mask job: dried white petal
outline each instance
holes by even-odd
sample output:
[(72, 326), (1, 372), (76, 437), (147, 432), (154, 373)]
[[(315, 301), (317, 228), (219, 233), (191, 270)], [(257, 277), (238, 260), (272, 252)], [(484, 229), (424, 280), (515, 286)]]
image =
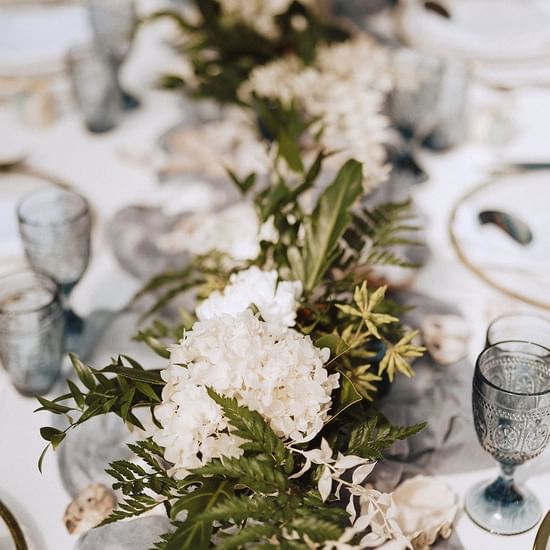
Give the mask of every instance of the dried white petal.
[(363, 482), (373, 470), (376, 464), (375, 462), (367, 464), (360, 466), (353, 472), (352, 476), (352, 480), (353, 484), (361, 485)]
[(321, 498), (324, 503), (330, 494), (332, 486), (332, 480), (331, 473), (328, 467), (324, 467), (323, 471), (320, 477), (318, 484), (318, 488)]
[(370, 460), (358, 456), (352, 455), (345, 455), (340, 458), (340, 456), (333, 466), (338, 469), (342, 469), (344, 470), (352, 468), (364, 464)]
[(346, 507), (346, 511), (349, 515), (350, 517), (350, 521), (352, 524), (356, 521), (357, 513), (354, 501), (354, 497), (352, 495)]

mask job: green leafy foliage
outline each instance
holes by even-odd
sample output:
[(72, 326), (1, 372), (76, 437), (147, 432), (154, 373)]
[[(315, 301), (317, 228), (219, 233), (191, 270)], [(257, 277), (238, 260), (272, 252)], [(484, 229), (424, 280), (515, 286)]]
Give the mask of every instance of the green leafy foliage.
[(412, 236), (421, 228), (413, 222), (414, 218), (411, 201), (407, 200), (400, 202), (383, 203), (373, 208), (363, 207), (354, 212), (353, 221), (347, 229), (344, 238), (348, 245), (350, 255), (348, 261), (355, 266), (392, 265), (407, 268), (416, 267), (410, 261), (403, 257), (396, 247), (403, 246), (415, 246), (421, 243)]
[[(114, 479), (113, 489), (123, 492), (124, 500), (104, 523), (135, 517), (163, 505), (174, 524), (173, 531), (164, 535), (155, 545), (156, 550), (200, 550), (212, 548), (241, 548), (245, 545), (257, 548), (307, 548), (308, 541), (337, 540), (349, 523), (348, 513), (337, 506), (335, 500), (322, 502), (316, 487), (317, 480), (315, 470), (298, 477), (296, 473), (303, 465), (303, 456), (285, 445), (259, 413), (238, 404), (235, 399), (227, 398), (208, 388), (209, 396), (220, 406), (233, 434), (241, 438), (243, 455), (239, 457), (216, 459), (194, 470), (180, 482), (169, 475), (163, 449), (149, 438), (129, 446), (137, 460), (118, 460), (111, 463), (107, 471)], [(64, 415), (80, 410), (84, 412), (74, 426), (93, 416), (88, 408), (91, 401), (93, 410), (120, 412), (110, 392), (121, 382), (126, 391), (131, 387), (132, 399), (126, 398), (126, 404), (142, 391), (137, 384), (147, 384), (154, 393), (144, 392), (142, 396), (149, 406), (155, 404), (161, 383), (157, 373), (144, 370), (140, 364), (128, 358), (123, 358), (100, 370), (91, 369), (73, 356), (76, 372), (85, 387), (61, 396), (65, 402), (71, 395), (77, 406), (73, 407), (41, 398), (41, 409)], [(406, 428), (391, 426), (382, 417), (369, 417), (362, 405), (361, 397), (344, 376), (341, 383), (345, 389), (334, 422), (329, 422), (318, 437), (325, 437), (335, 442), (335, 450), (372, 459), (379, 458), (382, 450), (420, 430), (423, 424)], [(42, 428), (42, 436), (52, 442), (66, 434), (53, 428)], [(302, 447), (314, 449), (318, 442), (317, 438)], [(347, 426), (348, 436), (342, 439), (342, 426)], [(115, 375), (111, 380), (104, 378), (106, 374)], [(226, 528), (238, 525), (238, 530)], [(294, 538), (288, 538), (289, 533), (294, 533)]]
[[(93, 369), (80, 361), (74, 354), (70, 354), (72, 365), (84, 389), (80, 388), (72, 381), (68, 382), (70, 392), (50, 401), (42, 396), (38, 398), (41, 405), (36, 411), (48, 411), (52, 414), (66, 416), (69, 426), (63, 431), (56, 428), (42, 428), (40, 435), (56, 449), (68, 431), (95, 416), (111, 413), (118, 415), (124, 422), (143, 429), (142, 424), (134, 413), (134, 409), (144, 407), (150, 408), (160, 401), (160, 396), (164, 383), (158, 370), (146, 370), (134, 359), (121, 355), (109, 365), (100, 370)], [(43, 455), (38, 465), (41, 469)], [(62, 403), (72, 402), (71, 406)]]
[(392, 446), (396, 441), (405, 439), (414, 435), (423, 429), (427, 423), (418, 424), (406, 427), (392, 426), (383, 416), (376, 416), (361, 422), (351, 428), (350, 433), (347, 453), (363, 457), (378, 459), (383, 459), (382, 451)]
[[(197, 21), (189, 19), (179, 13), (165, 10), (154, 15), (153, 19), (168, 17), (175, 21), (181, 30), (182, 38), (181, 51), (191, 63), (194, 75), (191, 82), (172, 76), (162, 79), (161, 84), (173, 89), (181, 86), (198, 97), (211, 97), (221, 102), (240, 103), (237, 92), (242, 83), (247, 79), (252, 69), (293, 52), (306, 63), (310, 63), (314, 58), (316, 50), (319, 44), (345, 40), (350, 36), (345, 30), (322, 17), (298, 1), (293, 2), (286, 12), (275, 17), (273, 21), (276, 32), (269, 36), (262, 34), (238, 18), (226, 17), (216, 0), (195, 0), (194, 4), (198, 10), (199, 16)], [(303, 28), (297, 29), (293, 22), (297, 16), (304, 20)]]
[(232, 433), (237, 436), (247, 440), (248, 443), (243, 444), (242, 448), (248, 451), (254, 451), (263, 453), (273, 459), (276, 465), (285, 468), (286, 471), (292, 471), (293, 464), (291, 455), (286, 449), (280, 439), (273, 431), (260, 414), (245, 407), (238, 405), (236, 400), (224, 397), (209, 388), (208, 392), (210, 397), (222, 407), (225, 416), (233, 428)]
[(294, 278), (302, 281), (306, 292), (311, 292), (320, 281), (328, 269), (340, 253), (338, 246), (339, 241), (351, 221), (350, 209), (362, 192), (362, 171), (361, 164), (353, 160), (349, 160), (343, 165), (332, 184), (328, 186), (319, 199), (316, 207), (311, 216), (304, 220), (305, 240), (303, 247), (289, 249), (289, 260)]
[[(267, 128), (278, 139), (278, 154), (294, 172), (288, 178), (275, 171), (272, 184), (260, 189), (254, 173), (242, 179), (230, 172), (229, 176), (243, 195), (251, 195), (262, 223), (271, 219), (280, 236), (278, 242), (261, 242), (261, 254), (253, 261), (229, 268), (220, 253), (193, 258), (183, 270), (157, 275), (135, 296), (136, 301), (155, 294), (155, 303), (147, 309), (146, 316), (161, 312), (165, 306), (174, 307), (177, 295), (192, 291), (199, 300), (224, 287), (233, 271), (255, 265), (263, 269), (278, 269), (279, 279), (299, 279), (305, 288), (297, 313), (296, 330), (311, 337), (317, 346), (331, 350), (327, 370), (340, 375), (340, 387), (333, 392), (330, 417), (314, 439), (291, 445), (280, 439), (262, 415), (208, 388), (209, 397), (222, 409), (229, 433), (241, 439), (242, 456), (217, 458), (190, 472), (183, 480), (174, 479), (164, 451), (149, 438), (129, 446), (137, 459), (113, 461), (108, 470), (125, 499), (105, 522), (135, 517), (163, 505), (174, 526), (155, 546), (155, 550), (189, 550), (246, 548), (308, 549), (315, 543), (338, 539), (350, 524), (349, 514), (341, 508), (335, 493), (328, 495), (319, 482), (328, 471), (322, 463), (312, 463), (306, 458), (328, 446), (334, 462), (338, 453), (358, 455), (369, 462), (381, 458), (385, 448), (420, 431), (424, 424), (407, 427), (392, 426), (370, 406), (381, 383), (392, 380), (396, 372), (412, 375), (410, 363), (424, 351), (414, 344), (415, 331), (408, 332), (399, 324), (399, 311), (386, 296), (387, 287), (372, 285), (367, 268), (374, 262), (405, 266), (392, 247), (413, 242), (402, 235), (415, 229), (409, 222), (409, 204), (382, 205), (370, 210), (361, 205), (362, 166), (354, 160), (346, 161), (330, 185), (316, 187), (326, 154), (321, 151), (308, 167), (299, 154), (297, 143), (304, 125), (288, 126), (269, 110), (262, 116)], [(164, 383), (159, 370), (147, 370), (131, 357), (121, 356), (102, 369), (91, 368), (72, 354), (71, 358), (78, 382), (68, 381), (68, 393), (54, 399), (39, 398), (41, 409), (67, 418), (68, 428), (43, 427), (40, 434), (54, 449), (63, 441), (69, 430), (98, 415), (114, 413), (131, 426), (143, 427), (135, 410), (149, 407), (152, 420), (158, 425), (153, 409), (161, 400)], [(179, 321), (175, 327), (156, 319), (135, 338), (146, 343), (165, 359), (168, 346), (181, 338), (183, 330), (192, 328), (196, 318), (181, 308)], [(200, 4), (203, 20), (213, 27), (209, 31), (220, 37), (218, 3), (212, 0)], [(318, 197), (310, 215), (302, 210), (299, 200), (310, 190)], [(203, 79), (203, 91), (219, 80)], [(181, 27), (194, 34), (195, 30), (182, 20)]]

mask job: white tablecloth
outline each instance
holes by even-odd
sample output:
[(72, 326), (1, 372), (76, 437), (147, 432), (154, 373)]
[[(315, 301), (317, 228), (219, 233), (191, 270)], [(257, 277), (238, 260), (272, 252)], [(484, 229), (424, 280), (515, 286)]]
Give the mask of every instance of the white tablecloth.
[[(105, 223), (118, 208), (156, 190), (157, 182), (151, 155), (158, 135), (181, 119), (180, 104), (176, 94), (150, 90), (142, 98), (142, 108), (128, 115), (116, 130), (103, 136), (85, 133), (77, 113), (71, 110), (49, 128), (40, 130), (25, 128), (18, 120), (13, 105), (7, 104), (0, 107), (0, 140), (21, 140), (30, 154), (28, 163), (32, 166), (64, 178), (88, 197), (96, 211), (97, 221), (94, 232), (94, 253), (89, 269), (73, 294), (75, 309), (83, 314), (102, 307), (115, 308), (123, 306), (139, 284), (117, 266), (105, 238)], [(472, 141), (446, 154), (424, 154), (422, 159), (431, 179), (414, 190), (418, 205), (428, 214), (428, 239), (433, 253), (430, 262), (419, 272), (415, 285), (418, 290), (455, 304), (466, 316), (472, 331), (470, 357), (474, 358), (482, 343), (487, 315), (504, 309), (508, 299), (496, 293), (482, 283), (460, 264), (450, 244), (447, 229), (448, 216), (454, 200), (470, 187), (480, 182), (488, 171), (499, 159), (513, 154), (520, 158), (541, 158), (547, 151), (546, 121), (550, 119), (550, 96), (546, 91), (515, 91), (509, 98), (517, 138), (506, 148), (497, 150)], [(62, 487), (54, 454), (50, 453), (45, 461), (43, 475), (38, 472), (37, 461), (44, 444), (39, 435), (39, 428), (47, 423), (47, 415), (33, 413), (37, 402), (19, 396), (10, 385), (4, 372), (0, 370), (0, 498), (8, 503), (19, 519), (35, 550), (71, 550), (76, 537), (68, 535), (62, 522), (63, 511), (71, 499)], [(456, 528), (467, 550), (515, 550), (531, 548), (536, 530), (514, 537), (494, 536), (478, 528), (462, 513)], [(527, 483), (542, 501), (545, 510), (550, 509), (550, 457), (548, 453), (522, 469), (529, 477)], [(477, 472), (443, 477), (461, 498), (468, 487), (478, 480), (493, 476), (497, 468), (489, 472)], [(15, 218), (11, 221), (2, 220), (1, 248), (22, 257), (22, 249), (14, 238)], [(155, 66), (148, 51), (141, 62), (136, 61), (135, 84)], [(99, 356), (126, 350), (128, 345), (111, 333), (108, 338), (111, 349), (100, 350)], [(477, 102), (486, 106), (492, 99), (474, 89), (472, 114), (478, 112)], [(6, 195), (0, 187), (0, 206)], [(550, 201), (550, 186), (548, 196), (540, 199)]]

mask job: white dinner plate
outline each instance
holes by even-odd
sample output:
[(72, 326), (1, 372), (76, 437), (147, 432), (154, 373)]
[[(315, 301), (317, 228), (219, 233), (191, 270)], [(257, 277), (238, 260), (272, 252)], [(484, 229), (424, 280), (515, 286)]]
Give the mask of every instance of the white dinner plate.
[[(492, 286), (508, 295), (533, 305), (550, 309), (550, 170), (542, 169), (500, 175), (466, 194), (455, 207), (450, 222), (451, 240), (460, 258), (469, 269)], [(502, 211), (527, 224), (533, 236), (532, 241), (525, 245), (518, 243), (499, 227), (493, 224), (480, 224), (478, 216), (484, 210)]]
[(69, 3), (46, 5), (37, 4), (13, 5), (3, 6), (0, 10), (0, 76), (38, 76), (51, 74), (62, 70), (65, 55), (70, 46), (90, 40), (91, 33), (84, 5)]
[(404, 3), (397, 13), (398, 31), (405, 42), (411, 46), (438, 55), (453, 55), (474, 63), (475, 73), (494, 84), (507, 85), (535, 84), (540, 77), (547, 83), (549, 79), (547, 67), (550, 63), (550, 4), (542, 0), (437, 0), (450, 14), (449, 19), (425, 7), (426, 2), (414, 1)]

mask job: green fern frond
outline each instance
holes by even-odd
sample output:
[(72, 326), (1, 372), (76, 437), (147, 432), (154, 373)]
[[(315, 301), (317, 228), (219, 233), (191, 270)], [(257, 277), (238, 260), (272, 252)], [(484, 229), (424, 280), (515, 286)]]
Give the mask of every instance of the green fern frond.
[(248, 525), (242, 528), (235, 534), (224, 536), (216, 546), (217, 550), (236, 550), (244, 548), (249, 544), (254, 543), (254, 548), (257, 548), (260, 543), (274, 536), (278, 530), (275, 525), (263, 523), (265, 524), (258, 524)]
[(410, 235), (422, 228), (412, 222), (415, 217), (410, 199), (402, 202), (381, 204), (371, 209), (365, 207), (354, 213), (353, 221), (344, 236), (348, 264), (372, 266), (377, 265), (389, 265), (410, 268), (416, 266), (394, 249), (400, 246), (416, 246), (422, 243)]

